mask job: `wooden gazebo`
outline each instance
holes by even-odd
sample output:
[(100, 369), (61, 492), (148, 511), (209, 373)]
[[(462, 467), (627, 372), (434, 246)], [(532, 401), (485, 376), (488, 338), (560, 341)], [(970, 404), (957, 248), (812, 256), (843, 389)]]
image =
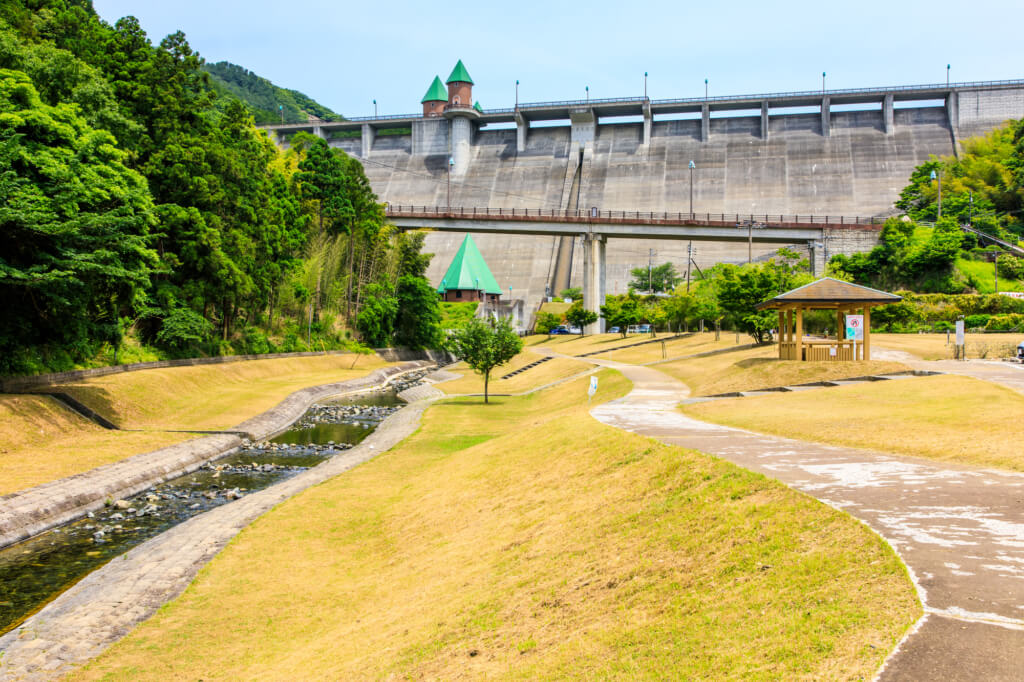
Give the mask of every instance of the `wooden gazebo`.
[[(779, 295), (756, 306), (758, 310), (778, 309), (779, 320), (778, 335), (779, 358), (786, 360), (817, 361), (849, 361), (870, 359), (870, 311), (872, 307), (902, 301), (901, 296), (827, 277)], [(803, 331), (803, 312), (811, 309), (827, 309), (836, 311), (836, 338), (820, 339), (805, 339)], [(846, 314), (863, 314), (863, 341), (859, 343), (844, 338), (846, 328), (844, 318)]]

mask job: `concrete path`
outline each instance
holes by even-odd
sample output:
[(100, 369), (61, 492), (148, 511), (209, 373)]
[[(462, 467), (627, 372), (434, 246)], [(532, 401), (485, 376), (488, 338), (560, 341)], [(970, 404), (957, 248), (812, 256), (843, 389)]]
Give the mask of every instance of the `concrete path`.
[(863, 521), (894, 546), (912, 573), (926, 614), (890, 658), (880, 675), (881, 680), (1024, 680), (1024, 474), (952, 466), (865, 450), (827, 446), (763, 435), (697, 421), (682, 414), (676, 405), (689, 394), (684, 384), (652, 368), (591, 359), (594, 363), (618, 369), (635, 384), (633, 391), (624, 398), (597, 407), (590, 413), (599, 421), (669, 443), (718, 456), (781, 481)]
[(87, 662), (155, 613), (159, 607), (181, 594), (202, 566), (209, 561), (243, 528), (272, 507), (307, 488), (327, 480), (389, 449), (415, 431), (427, 402), (421, 402), (407, 407), (391, 415), (360, 444), (295, 477), (195, 517), (132, 549), (89, 575), (19, 627), (0, 638), (0, 680), (50, 680), (66, 674), (73, 667)]
[(927, 361), (904, 351), (885, 348), (872, 348), (873, 359), (901, 362), (916, 370), (934, 371), (949, 374), (954, 374), (971, 377), (1005, 386), (1024, 394), (1024, 364), (999, 360), (988, 360), (972, 359), (964, 361), (949, 360)]

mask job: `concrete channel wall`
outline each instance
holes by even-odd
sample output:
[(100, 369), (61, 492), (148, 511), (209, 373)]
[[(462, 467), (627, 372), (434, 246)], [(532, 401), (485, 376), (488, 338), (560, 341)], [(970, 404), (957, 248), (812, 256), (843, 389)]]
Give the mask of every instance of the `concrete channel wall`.
[(243, 439), (258, 440), (267, 438), (285, 429), (296, 420), (314, 403), (329, 397), (372, 387), (388, 381), (397, 375), (432, 365), (434, 361), (421, 359), (378, 370), (363, 378), (305, 388), (291, 394), (275, 407), (232, 428), (224, 433), (198, 438), (150, 452), (141, 454), (63, 479), (46, 483), (27, 490), (0, 496), (0, 549), (72, 520), (101, 507), (108, 501), (133, 495), (155, 484), (195, 470), (205, 462), (234, 452), (241, 446)]

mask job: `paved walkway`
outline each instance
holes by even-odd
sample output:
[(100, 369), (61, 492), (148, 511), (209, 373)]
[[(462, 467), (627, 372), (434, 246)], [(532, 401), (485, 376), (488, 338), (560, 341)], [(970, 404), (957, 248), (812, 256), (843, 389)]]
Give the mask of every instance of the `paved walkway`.
[(766, 474), (864, 521), (894, 547), (911, 571), (926, 613), (880, 672), (881, 680), (1024, 680), (1024, 474), (959, 467), (865, 450), (827, 446), (763, 435), (697, 421), (682, 414), (676, 405), (689, 394), (686, 385), (652, 368), (591, 359), (594, 363), (618, 369), (635, 384), (633, 391), (624, 398), (597, 407), (590, 413), (599, 421), (669, 443), (719, 456), (746, 468)]
[(988, 360), (972, 359), (964, 361), (949, 360), (925, 361), (907, 352), (885, 348), (872, 348), (872, 359), (901, 362), (916, 370), (932, 371), (967, 376), (1002, 385), (1024, 394), (1024, 364), (999, 360)]

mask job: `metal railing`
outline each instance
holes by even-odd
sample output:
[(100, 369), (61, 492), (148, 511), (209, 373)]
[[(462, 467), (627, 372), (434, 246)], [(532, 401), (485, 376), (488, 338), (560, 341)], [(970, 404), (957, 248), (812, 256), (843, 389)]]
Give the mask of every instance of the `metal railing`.
[(494, 219), (540, 221), (583, 222), (624, 222), (646, 224), (708, 224), (746, 228), (752, 223), (764, 227), (780, 225), (790, 227), (832, 225), (882, 225), (887, 218), (881, 217), (826, 215), (744, 214), (671, 212), (577, 209), (467, 207), (388, 204), (385, 212), (388, 217), (436, 217), (466, 219)]
[[(1024, 86), (1024, 79), (977, 81), (863, 88), (799, 91), (738, 95), (726, 95), (703, 97), (652, 99), (641, 97), (628, 97), (520, 103), (518, 107), (487, 109), (484, 115), (501, 115), (514, 114), (516, 110), (525, 111), (536, 109), (590, 106), (608, 104), (624, 104), (648, 102), (652, 105), (683, 105), (745, 101), (849, 95), (882, 95), (893, 93), (920, 91), (949, 91), (962, 89)], [(325, 125), (423, 118), (422, 112), (408, 114), (356, 117), (348, 117), (342, 121), (324, 121)], [(311, 127), (323, 124), (301, 123), (286, 123), (261, 126), (267, 128)], [(459, 104), (457, 108), (473, 108)]]

